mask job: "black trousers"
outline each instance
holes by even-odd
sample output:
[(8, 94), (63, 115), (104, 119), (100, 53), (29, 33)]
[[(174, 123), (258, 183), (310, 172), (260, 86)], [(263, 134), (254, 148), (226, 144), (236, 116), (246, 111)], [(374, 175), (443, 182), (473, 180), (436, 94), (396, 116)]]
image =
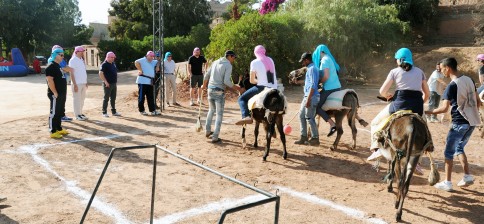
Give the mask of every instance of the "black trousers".
[[(160, 91), (161, 83), (161, 74), (159, 73), (155, 73), (154, 84), (154, 86), (155, 90), (154, 88), (155, 93), (154, 98), (156, 102), (160, 94), (159, 89)], [(156, 103), (155, 104), (156, 106)]]
[(61, 119), (64, 115), (66, 98), (66, 94), (59, 94), (57, 98), (55, 98), (53, 94), (49, 93), (47, 95), (50, 101), (50, 107), (49, 124), (49, 128), (51, 133), (54, 133), (58, 131), (62, 130), (61, 121), (62, 123)]
[(150, 112), (154, 112), (155, 110), (155, 106), (153, 92), (153, 85), (143, 84), (138, 84), (139, 91), (138, 102), (138, 106), (139, 112), (145, 112), (144, 102), (146, 97), (148, 105), (149, 110)]
[(104, 95), (102, 109), (102, 113), (105, 114), (107, 113), (108, 102), (110, 101), (112, 115), (116, 113), (115, 104), (117, 92), (117, 84), (115, 83), (110, 83), (108, 88), (103, 82), (102, 86), (103, 84)]

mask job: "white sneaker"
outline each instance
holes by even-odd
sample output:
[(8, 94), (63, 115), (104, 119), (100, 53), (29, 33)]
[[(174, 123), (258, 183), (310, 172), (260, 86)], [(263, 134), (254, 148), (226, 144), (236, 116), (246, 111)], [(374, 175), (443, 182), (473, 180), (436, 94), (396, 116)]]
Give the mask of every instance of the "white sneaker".
[(473, 184), (474, 182), (474, 178), (470, 175), (464, 175), (463, 179), (457, 184), (457, 186), (462, 187), (467, 187)]
[(161, 113), (157, 111), (155, 111), (151, 112), (151, 114), (152, 116), (161, 115)]
[(117, 112), (111, 115), (115, 116), (120, 116), (122, 115), (118, 112)]
[(452, 185), (453, 184), (449, 181), (442, 181), (442, 182), (435, 184), (434, 187), (441, 190), (447, 191), (451, 191), (453, 190)]
[(106, 113), (103, 113), (102, 116), (108, 118), (110, 116)]
[(76, 116), (76, 120), (83, 121), (87, 120), (81, 115), (77, 115), (79, 116)]
[(191, 100), (189, 105), (192, 106), (194, 106), (194, 104), (192, 100)]
[(379, 150), (377, 150), (370, 155), (367, 159), (367, 161), (373, 161), (383, 156), (381, 152), (381, 150), (377, 149)]
[(148, 113), (144, 111), (139, 113), (144, 116), (148, 115)]
[(88, 120), (88, 117), (86, 115), (82, 114), (79, 116), (81, 116), (86, 120)]

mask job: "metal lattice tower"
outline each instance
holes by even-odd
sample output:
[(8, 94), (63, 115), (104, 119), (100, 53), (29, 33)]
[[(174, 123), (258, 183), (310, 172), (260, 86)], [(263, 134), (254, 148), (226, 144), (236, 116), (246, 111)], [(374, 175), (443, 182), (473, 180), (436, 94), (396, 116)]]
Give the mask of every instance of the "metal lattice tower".
[(156, 99), (159, 99), (160, 106), (160, 110), (163, 111), (164, 107), (165, 99), (164, 85), (165, 87), (164, 78), (164, 63), (163, 59), (164, 51), (164, 40), (163, 17), (163, 0), (153, 0), (152, 5), (153, 13), (152, 11), (153, 19), (153, 49), (154, 53), (159, 52), (161, 59), (159, 63), (160, 67), (160, 77), (155, 79), (155, 83), (159, 83), (158, 91), (153, 87), (154, 95), (160, 97), (154, 97), (155, 103), (156, 106)]

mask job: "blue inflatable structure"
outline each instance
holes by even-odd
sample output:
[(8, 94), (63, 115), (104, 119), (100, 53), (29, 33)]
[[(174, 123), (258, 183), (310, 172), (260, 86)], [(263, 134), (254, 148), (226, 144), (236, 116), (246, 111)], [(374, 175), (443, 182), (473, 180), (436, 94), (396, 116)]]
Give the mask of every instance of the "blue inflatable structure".
[(4, 63), (0, 62), (0, 77), (17, 77), (26, 76), (28, 73), (28, 67), (26, 64), (20, 49), (14, 47), (11, 51), (12, 58), (12, 62), (10, 62)]

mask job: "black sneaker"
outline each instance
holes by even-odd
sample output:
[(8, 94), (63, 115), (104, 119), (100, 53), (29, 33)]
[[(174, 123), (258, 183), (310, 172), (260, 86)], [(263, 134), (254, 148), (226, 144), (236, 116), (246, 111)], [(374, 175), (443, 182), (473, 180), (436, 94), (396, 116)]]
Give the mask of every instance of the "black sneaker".
[(294, 142), (294, 144), (301, 145), (307, 145), (308, 143), (308, 137), (304, 136), (302, 136), (301, 135), (300, 140)]
[(312, 138), (308, 141), (309, 145), (313, 146), (317, 146), (321, 144), (320, 143), (319, 138)]

